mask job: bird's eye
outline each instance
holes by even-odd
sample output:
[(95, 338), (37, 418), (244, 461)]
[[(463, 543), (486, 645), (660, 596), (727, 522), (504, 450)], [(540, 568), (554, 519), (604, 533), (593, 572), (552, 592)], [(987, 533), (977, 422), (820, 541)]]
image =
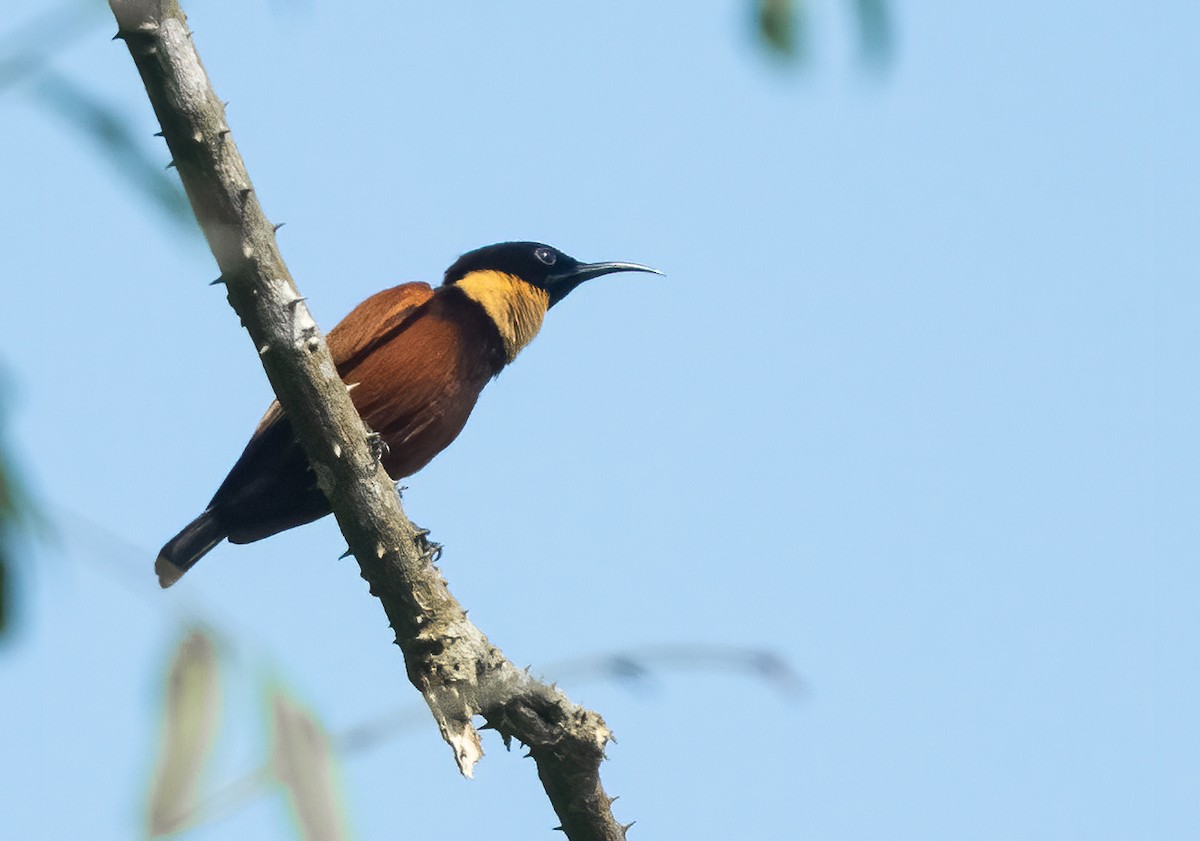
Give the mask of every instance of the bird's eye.
[(556, 261), (556, 255), (553, 250), (546, 247), (538, 247), (534, 252), (535, 257), (544, 264), (548, 266), (553, 265)]

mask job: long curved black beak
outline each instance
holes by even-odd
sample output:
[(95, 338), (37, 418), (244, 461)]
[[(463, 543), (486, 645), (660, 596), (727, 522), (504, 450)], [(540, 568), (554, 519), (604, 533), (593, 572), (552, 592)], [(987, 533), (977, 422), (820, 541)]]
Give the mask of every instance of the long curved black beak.
[(619, 272), (643, 272), (663, 275), (661, 271), (641, 264), (617, 261), (616, 262), (580, 263), (561, 272), (552, 274), (546, 278), (545, 286), (550, 295), (550, 305), (552, 306), (559, 301), (585, 281), (607, 274)]

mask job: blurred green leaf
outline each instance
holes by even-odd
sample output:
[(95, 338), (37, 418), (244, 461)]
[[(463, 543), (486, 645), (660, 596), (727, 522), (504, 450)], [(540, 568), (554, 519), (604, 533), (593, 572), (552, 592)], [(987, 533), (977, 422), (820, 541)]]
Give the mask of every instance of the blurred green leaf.
[[(756, 0), (755, 4), (759, 42), (771, 53), (791, 61), (803, 61), (808, 57), (809, 23), (808, 4), (803, 0)], [(848, 0), (857, 34), (860, 59), (865, 66), (882, 69), (889, 65), (893, 51), (894, 39), (888, 0)]]
[(801, 57), (806, 17), (803, 2), (791, 0), (758, 0), (758, 30), (763, 43), (769, 50), (788, 58), (797, 58)]
[(317, 720), (277, 687), (271, 690), (269, 701), (273, 740), (272, 765), (274, 775), (288, 792), (290, 805), (303, 837), (309, 841), (339, 841), (348, 837), (342, 821), (335, 781), (335, 764), (328, 734)]
[(200, 776), (214, 743), (220, 704), (218, 660), (213, 640), (204, 630), (192, 630), (181, 642), (172, 657), (167, 679), (165, 712), (159, 754), (152, 780), (148, 809), (148, 831), (151, 836), (170, 834), (183, 828), (196, 806)]
[(32, 76), (53, 57), (56, 52), (98, 26), (105, 20), (111, 21), (109, 14), (102, 4), (89, 0), (70, 0), (52, 9), (44, 11), (0, 36), (0, 91)]

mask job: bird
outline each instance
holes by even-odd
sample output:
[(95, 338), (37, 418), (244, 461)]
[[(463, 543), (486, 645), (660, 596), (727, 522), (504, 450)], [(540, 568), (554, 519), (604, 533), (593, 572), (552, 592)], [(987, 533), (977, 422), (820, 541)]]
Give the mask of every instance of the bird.
[[(547, 244), (529, 241), (496, 243), (465, 253), (446, 270), (440, 287), (413, 281), (374, 294), (353, 309), (326, 337), (333, 360), (366, 427), (379, 437), (382, 464), (394, 482), (418, 472), (453, 441), (463, 429), (485, 385), (499, 374), (537, 336), (547, 312), (585, 281), (615, 272), (662, 272), (631, 262), (584, 263)], [(164, 545), (154, 564), (160, 587), (169, 588), (221, 541), (244, 545), (317, 520), (332, 510), (282, 408), (274, 400), (204, 511)]]

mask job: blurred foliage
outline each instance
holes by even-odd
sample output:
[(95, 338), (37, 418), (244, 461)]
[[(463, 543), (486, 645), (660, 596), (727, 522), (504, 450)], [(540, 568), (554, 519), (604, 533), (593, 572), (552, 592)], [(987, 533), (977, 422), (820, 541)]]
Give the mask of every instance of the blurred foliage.
[(6, 635), (11, 628), (14, 596), (12, 572), (17, 535), (30, 525), (33, 517), (28, 497), (17, 478), (14, 463), (7, 448), (4, 424), (7, 418), (9, 407), (8, 401), (9, 389), (6, 383), (0, 380), (0, 636)]
[[(755, 0), (758, 38), (761, 44), (772, 53), (793, 62), (802, 63), (809, 57), (810, 47), (809, 37), (811, 13), (808, 0)], [(857, 33), (859, 57), (864, 66), (883, 69), (889, 66), (894, 48), (894, 36), (888, 0), (845, 0), (850, 7)]]
[(798, 38), (805, 28), (806, 17), (803, 0), (757, 0), (759, 34), (764, 45), (778, 54), (794, 58), (801, 52), (797, 46)]
[(270, 691), (269, 701), (272, 735), (271, 765), (274, 777), (284, 788), (301, 836), (306, 841), (341, 841), (347, 837), (335, 781), (335, 761), (328, 734), (316, 719), (278, 687)]
[(164, 716), (159, 754), (152, 777), (147, 819), (149, 836), (171, 834), (182, 829), (195, 807), (201, 773), (212, 750), (220, 706), (219, 671), (216, 648), (211, 637), (204, 630), (196, 629), (187, 633), (175, 650), (168, 670)]
[(198, 796), (203, 773), (217, 740), (221, 705), (221, 672), (216, 632), (201, 627), (186, 630), (171, 655), (166, 677), (162, 726), (157, 757), (150, 781), (146, 820), (148, 837), (175, 835), (228, 814), (269, 790), (272, 781), (283, 787), (300, 836), (307, 841), (337, 841), (348, 837), (335, 781), (336, 762), (330, 738), (318, 720), (275, 683), (266, 690), (271, 746), (269, 756), (260, 769), (226, 786), (201, 800)]

